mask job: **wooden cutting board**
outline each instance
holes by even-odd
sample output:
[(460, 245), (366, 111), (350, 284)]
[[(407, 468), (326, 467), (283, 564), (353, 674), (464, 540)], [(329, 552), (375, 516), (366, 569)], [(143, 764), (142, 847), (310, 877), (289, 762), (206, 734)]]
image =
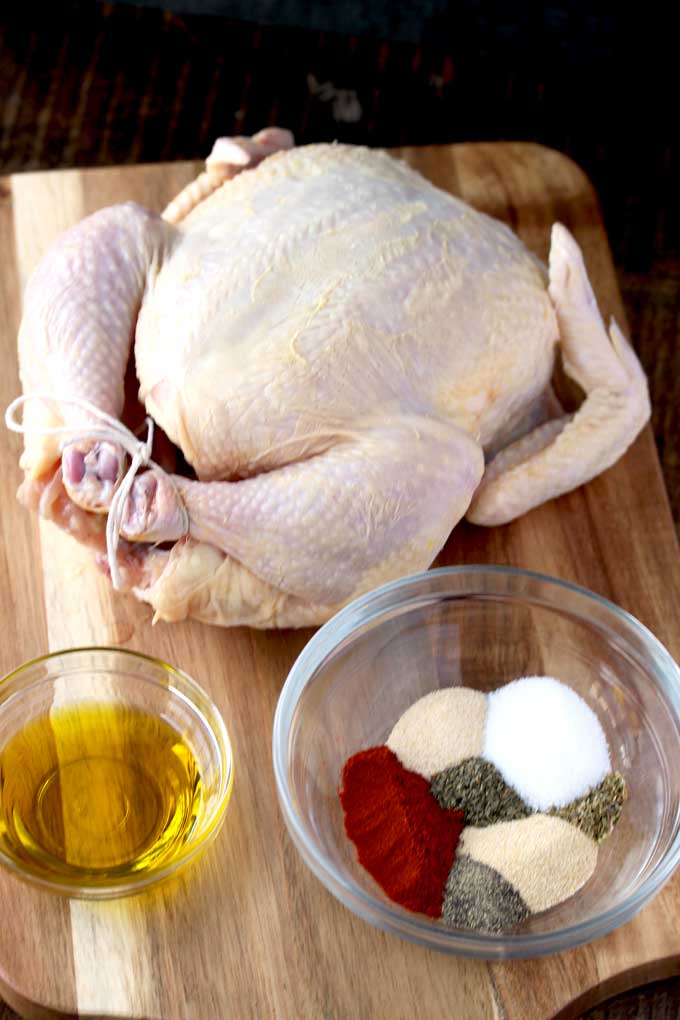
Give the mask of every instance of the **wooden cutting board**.
[[(91, 643), (112, 643), (154, 654), (188, 671), (209, 690), (227, 720), (235, 750), (236, 786), (222, 834), (197, 865), (168, 887), (133, 899), (100, 904), (65, 900), (29, 889), (8, 875), (0, 874), (0, 991), (25, 1019), (73, 1016), (202, 1020), (283, 1018), (316, 1020), (437, 1018), (523, 1020), (573, 1017), (598, 1000), (625, 988), (680, 971), (680, 876), (634, 920), (612, 935), (583, 949), (539, 961), (491, 965), (441, 956), (372, 929), (336, 902), (304, 866), (290, 842), (277, 807), (270, 751), (272, 718), (282, 683), (311, 632), (260, 633), (246, 629), (219, 630), (192, 623), (151, 627), (149, 610), (129, 597), (115, 595), (75, 542), (20, 510), (13, 497), (19, 480), (19, 438), (0, 433), (3, 639), (0, 643), (1, 672), (47, 650)], [(648, 428), (621, 462), (593, 483), (502, 528), (488, 530), (458, 527), (438, 562), (512, 564), (551, 573), (592, 588), (638, 616), (679, 657), (680, 556), (651, 434)], [(478, 144), (401, 150), (399, 154), (439, 185), (509, 223), (542, 258), (547, 256), (550, 226), (556, 218), (570, 226), (582, 246), (602, 311), (625, 321), (596, 196), (582, 172), (561, 154), (529, 144)], [(3, 407), (18, 393), (15, 342), (25, 278), (57, 233), (98, 207), (130, 198), (158, 210), (200, 169), (195, 163), (17, 175), (3, 182), (0, 205), (0, 402)]]

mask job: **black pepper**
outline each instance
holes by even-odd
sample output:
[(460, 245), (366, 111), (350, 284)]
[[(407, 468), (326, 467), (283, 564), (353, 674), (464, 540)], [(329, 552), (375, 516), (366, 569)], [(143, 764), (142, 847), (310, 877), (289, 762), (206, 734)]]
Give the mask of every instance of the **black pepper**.
[(529, 909), (521, 896), (513, 886), (494, 869), (463, 854), (459, 854), (452, 867), (446, 884), (442, 912), (442, 921), (450, 928), (464, 928), (494, 933), (507, 932), (529, 915)]

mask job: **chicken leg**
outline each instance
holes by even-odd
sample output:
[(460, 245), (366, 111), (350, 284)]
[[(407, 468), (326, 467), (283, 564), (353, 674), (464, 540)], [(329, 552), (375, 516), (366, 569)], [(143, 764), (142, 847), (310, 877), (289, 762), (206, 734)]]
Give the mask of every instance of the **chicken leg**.
[(206, 483), (148, 474), (136, 478), (123, 520), (122, 535), (129, 540), (156, 541), (177, 540), (185, 531), (178, 499), (182, 498), (190, 519), (190, 537), (223, 551), (274, 588), (312, 604), (342, 602), (392, 577), (427, 568), (468, 506), (483, 471), (483, 454), (478, 442), (452, 424), (427, 417), (405, 415), (366, 426), (341, 438), (325, 453), (242, 481)]
[(45, 476), (62, 457), (64, 486), (72, 500), (86, 511), (105, 512), (121, 476), (126, 455), (117, 444), (96, 438), (66, 443), (62, 455), (60, 437), (48, 430), (66, 426), (75, 432), (95, 430), (100, 423), (86, 405), (118, 419), (123, 409), (125, 372), (137, 315), (150, 267), (159, 256), (173, 229), (154, 214), (131, 202), (98, 211), (65, 233), (44, 258), (28, 284), (24, 302), (25, 310), (18, 338), (23, 388), (28, 397), (24, 410), (25, 449), (20, 463), (28, 479), (35, 480)]

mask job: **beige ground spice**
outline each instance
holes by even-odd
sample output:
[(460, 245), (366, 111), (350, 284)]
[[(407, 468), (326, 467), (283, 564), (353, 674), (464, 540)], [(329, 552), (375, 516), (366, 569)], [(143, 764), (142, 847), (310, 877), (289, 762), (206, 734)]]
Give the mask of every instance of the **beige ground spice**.
[(433, 691), (410, 706), (395, 725), (386, 744), (397, 756), (404, 767), (429, 779), (434, 774), (481, 753), (487, 709), (487, 697), (482, 692), (462, 687), (452, 687)]
[(541, 814), (534, 814), (526, 818), (498, 823), (482, 828), (467, 826), (463, 831), (458, 851), (494, 869), (514, 887), (532, 912), (543, 911), (572, 895), (586, 883), (593, 873), (597, 859), (597, 845), (574, 825), (558, 817)]

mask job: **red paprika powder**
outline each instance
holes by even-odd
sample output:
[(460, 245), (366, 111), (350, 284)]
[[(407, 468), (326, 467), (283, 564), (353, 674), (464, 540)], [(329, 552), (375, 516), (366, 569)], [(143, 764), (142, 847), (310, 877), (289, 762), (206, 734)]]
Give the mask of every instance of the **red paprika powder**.
[(345, 813), (345, 831), (356, 847), (359, 861), (392, 900), (413, 911), (436, 917), (441, 914), (445, 884), (453, 862), (464, 821), (463, 812), (442, 809), (431, 794), (428, 781), (421, 776), (405, 769), (395, 754), (385, 745), (357, 753), (347, 761), (343, 770), (340, 797)]

